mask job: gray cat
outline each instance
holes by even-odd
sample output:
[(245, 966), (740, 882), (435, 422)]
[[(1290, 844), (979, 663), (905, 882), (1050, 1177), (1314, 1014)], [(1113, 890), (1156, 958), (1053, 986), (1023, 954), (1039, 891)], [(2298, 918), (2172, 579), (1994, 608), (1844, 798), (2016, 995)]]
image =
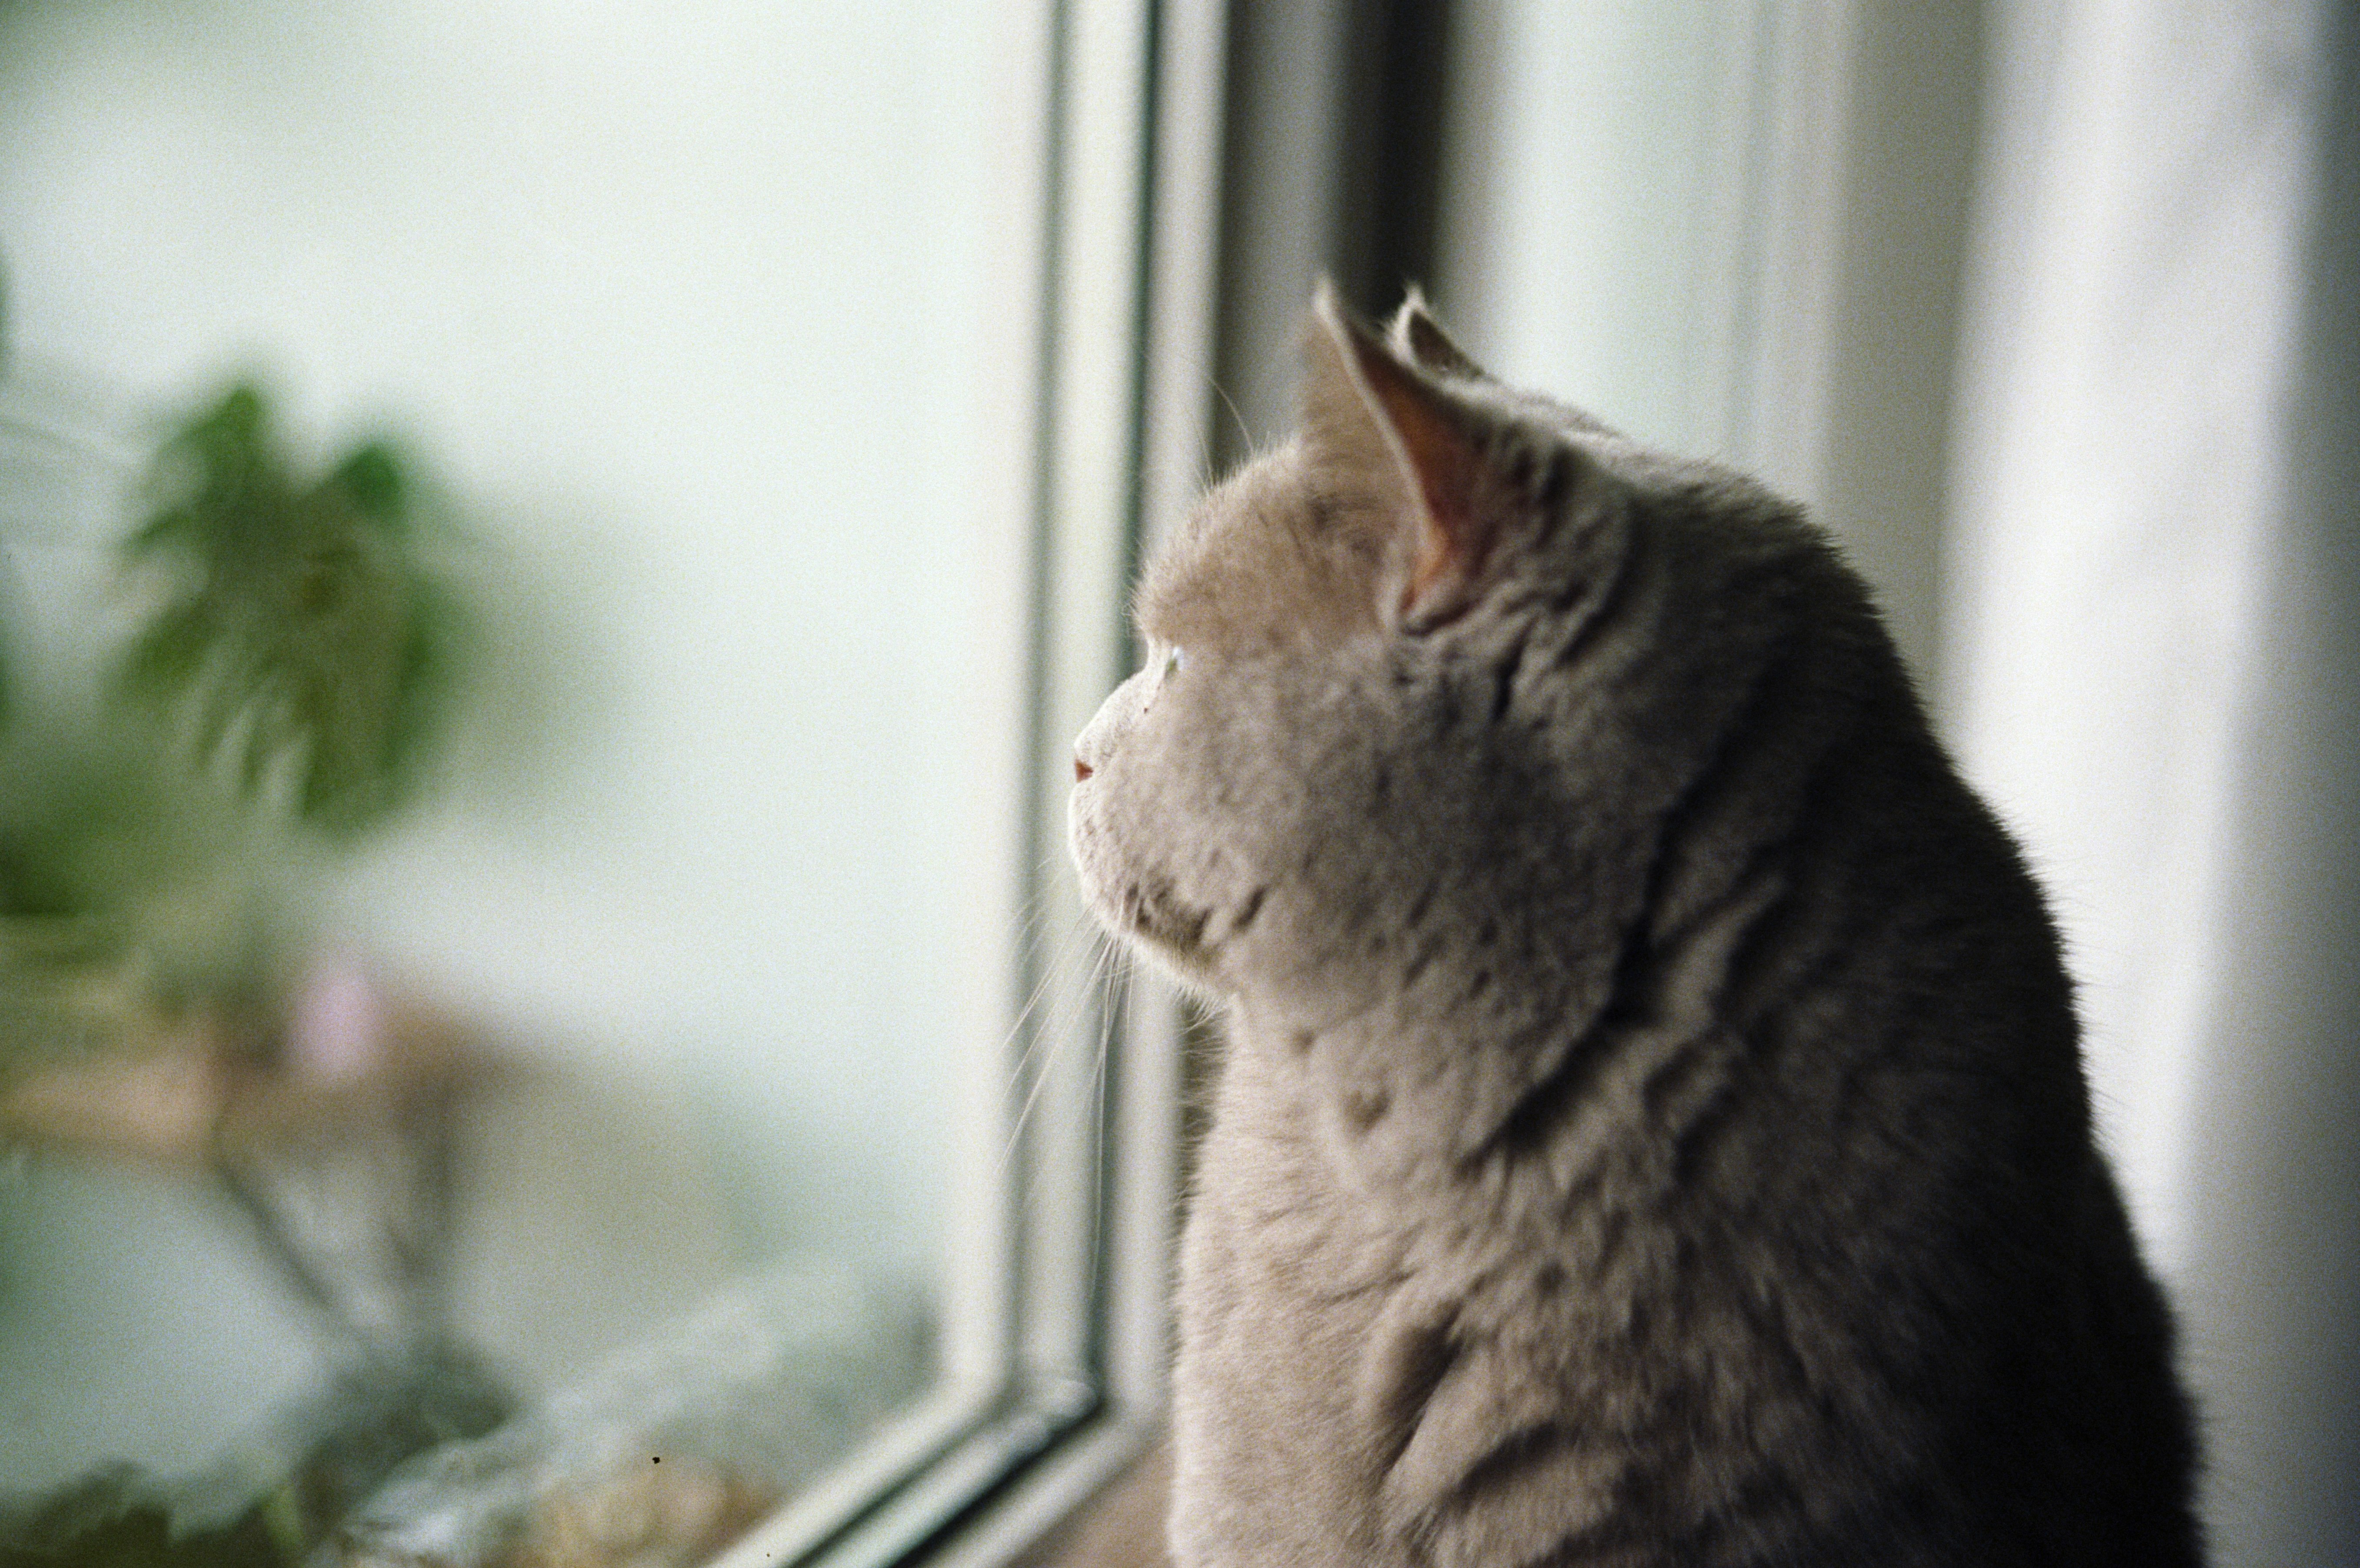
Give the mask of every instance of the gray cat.
[(1381, 342), (1321, 292), (1300, 435), (1217, 487), (1153, 565), (1137, 602), (1148, 667), (1114, 692), (1078, 742), (1071, 842), (1093, 908), (1124, 939), (1226, 1004), (1229, 1045), (1180, 1260), (1169, 1547), (1182, 1565), (2193, 1564), (2191, 1415), (2172, 1370), (2170, 1322), (2093, 1139), (2069, 982), (2042, 900), (2011, 841), (1946, 761), (1862, 585), (1792, 505), (1726, 469), (1655, 454), (1565, 408), (1486, 378), (1411, 300)]

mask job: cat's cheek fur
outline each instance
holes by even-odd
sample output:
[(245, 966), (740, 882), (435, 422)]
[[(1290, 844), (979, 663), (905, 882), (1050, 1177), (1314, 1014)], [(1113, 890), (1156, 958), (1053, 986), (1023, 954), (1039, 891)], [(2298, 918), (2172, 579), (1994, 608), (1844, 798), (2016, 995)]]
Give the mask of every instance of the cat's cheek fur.
[(1069, 801), (1069, 839), (1086, 901), (1107, 927), (1187, 985), (1223, 993), (1233, 988), (1228, 970), (1230, 952), (1261, 913), (1262, 900), (1250, 887), (1240, 894), (1232, 857), (1218, 833), (1192, 830), (1220, 790), (1218, 783), (1175, 773), (1168, 757), (1173, 731), (1192, 722), (1160, 694), (1160, 675), (1145, 671), (1117, 689), (1076, 742), (1076, 757), (1090, 773), (1076, 784)]
[[(1335, 765), (1334, 727), (1349, 730), (1364, 723), (1333, 690), (1309, 699), (1265, 660), (1205, 658), (1175, 680), (1142, 685), (1139, 676), (1114, 694), (1077, 743), (1077, 757), (1090, 772), (1070, 797), (1069, 837), (1087, 900), (1109, 929), (1185, 982), (1226, 997), (1252, 986), (1284, 986), (1327, 958), (1306, 938), (1299, 920), (1317, 862), (1356, 863), (1351, 846), (1323, 841), (1314, 830), (1318, 798), (1360, 788)], [(1275, 722), (1278, 714), (1308, 702), (1324, 709), (1333, 723), (1306, 734)]]

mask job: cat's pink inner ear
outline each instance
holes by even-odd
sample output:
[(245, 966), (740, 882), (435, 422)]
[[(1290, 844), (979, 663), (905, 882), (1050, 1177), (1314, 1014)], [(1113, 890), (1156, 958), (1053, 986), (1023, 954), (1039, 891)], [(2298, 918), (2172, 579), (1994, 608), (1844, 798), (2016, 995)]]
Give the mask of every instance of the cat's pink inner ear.
[(1463, 414), (1439, 391), (1345, 313), (1332, 289), (1323, 283), (1315, 307), (1405, 485), (1416, 532), (1408, 576), (1396, 611), (1404, 620), (1433, 618), (1460, 608), (1465, 590), (1480, 563), (1483, 543), (1477, 502), (1480, 455)]

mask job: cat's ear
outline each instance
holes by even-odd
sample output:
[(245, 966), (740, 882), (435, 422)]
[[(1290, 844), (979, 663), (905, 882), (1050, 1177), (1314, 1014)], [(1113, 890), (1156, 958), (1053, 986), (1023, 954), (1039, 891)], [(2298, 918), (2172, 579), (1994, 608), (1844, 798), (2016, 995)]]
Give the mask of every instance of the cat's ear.
[(1376, 498), (1389, 538), (1381, 541), (1381, 554), (1392, 569), (1382, 574), (1387, 602), (1378, 607), (1387, 622), (1417, 629), (1441, 624), (1467, 608), (1493, 533), (1483, 494), (1484, 441), (1476, 417), (1353, 317), (1324, 278), (1317, 290), (1306, 397), (1306, 436), (1317, 461), (1333, 466)]
[(1413, 284), (1389, 326), (1388, 337), (1394, 349), (1406, 360), (1432, 373), (1480, 380), (1491, 378), (1442, 328), (1435, 319), (1422, 291)]

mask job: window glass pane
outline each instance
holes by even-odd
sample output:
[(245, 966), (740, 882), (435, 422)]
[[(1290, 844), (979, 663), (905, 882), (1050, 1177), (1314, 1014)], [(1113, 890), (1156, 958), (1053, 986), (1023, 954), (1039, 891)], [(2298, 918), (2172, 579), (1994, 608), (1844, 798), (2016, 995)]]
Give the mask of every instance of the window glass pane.
[[(1030, 139), (1011, 73), (1037, 32), (1030, 8), (967, 4), (539, 5), (393, 0), (118, 6), (28, 0), (0, 9), (0, 263), (7, 285), (0, 439), (0, 632), (9, 711), (0, 739), (8, 1005), (28, 1022), (0, 1058), (12, 1157), (0, 1188), (0, 1513), (121, 1460), (162, 1487), (198, 1478), (219, 1515), (355, 1410), (357, 1365), (422, 1430), (521, 1431), (590, 1475), (667, 1454), (717, 1518), (750, 1517), (980, 1343), (994, 1165), (1021, 709), (1023, 341)], [(233, 507), (126, 578), (115, 545), (162, 492), (126, 493), (174, 431), (202, 416), (240, 454), (271, 450), (292, 524), (239, 556)], [(225, 609), (139, 715), (110, 683), (123, 652), (229, 558)], [(322, 683), (218, 649), (299, 641), (390, 582), (394, 620), (336, 644)], [(370, 747), (410, 712), (410, 627), (432, 643), (423, 745)], [(170, 838), (125, 768), (196, 825)], [(201, 690), (253, 696), (213, 736)], [(96, 947), (56, 953), (61, 912)], [(318, 784), (342, 756), (351, 792)]]

